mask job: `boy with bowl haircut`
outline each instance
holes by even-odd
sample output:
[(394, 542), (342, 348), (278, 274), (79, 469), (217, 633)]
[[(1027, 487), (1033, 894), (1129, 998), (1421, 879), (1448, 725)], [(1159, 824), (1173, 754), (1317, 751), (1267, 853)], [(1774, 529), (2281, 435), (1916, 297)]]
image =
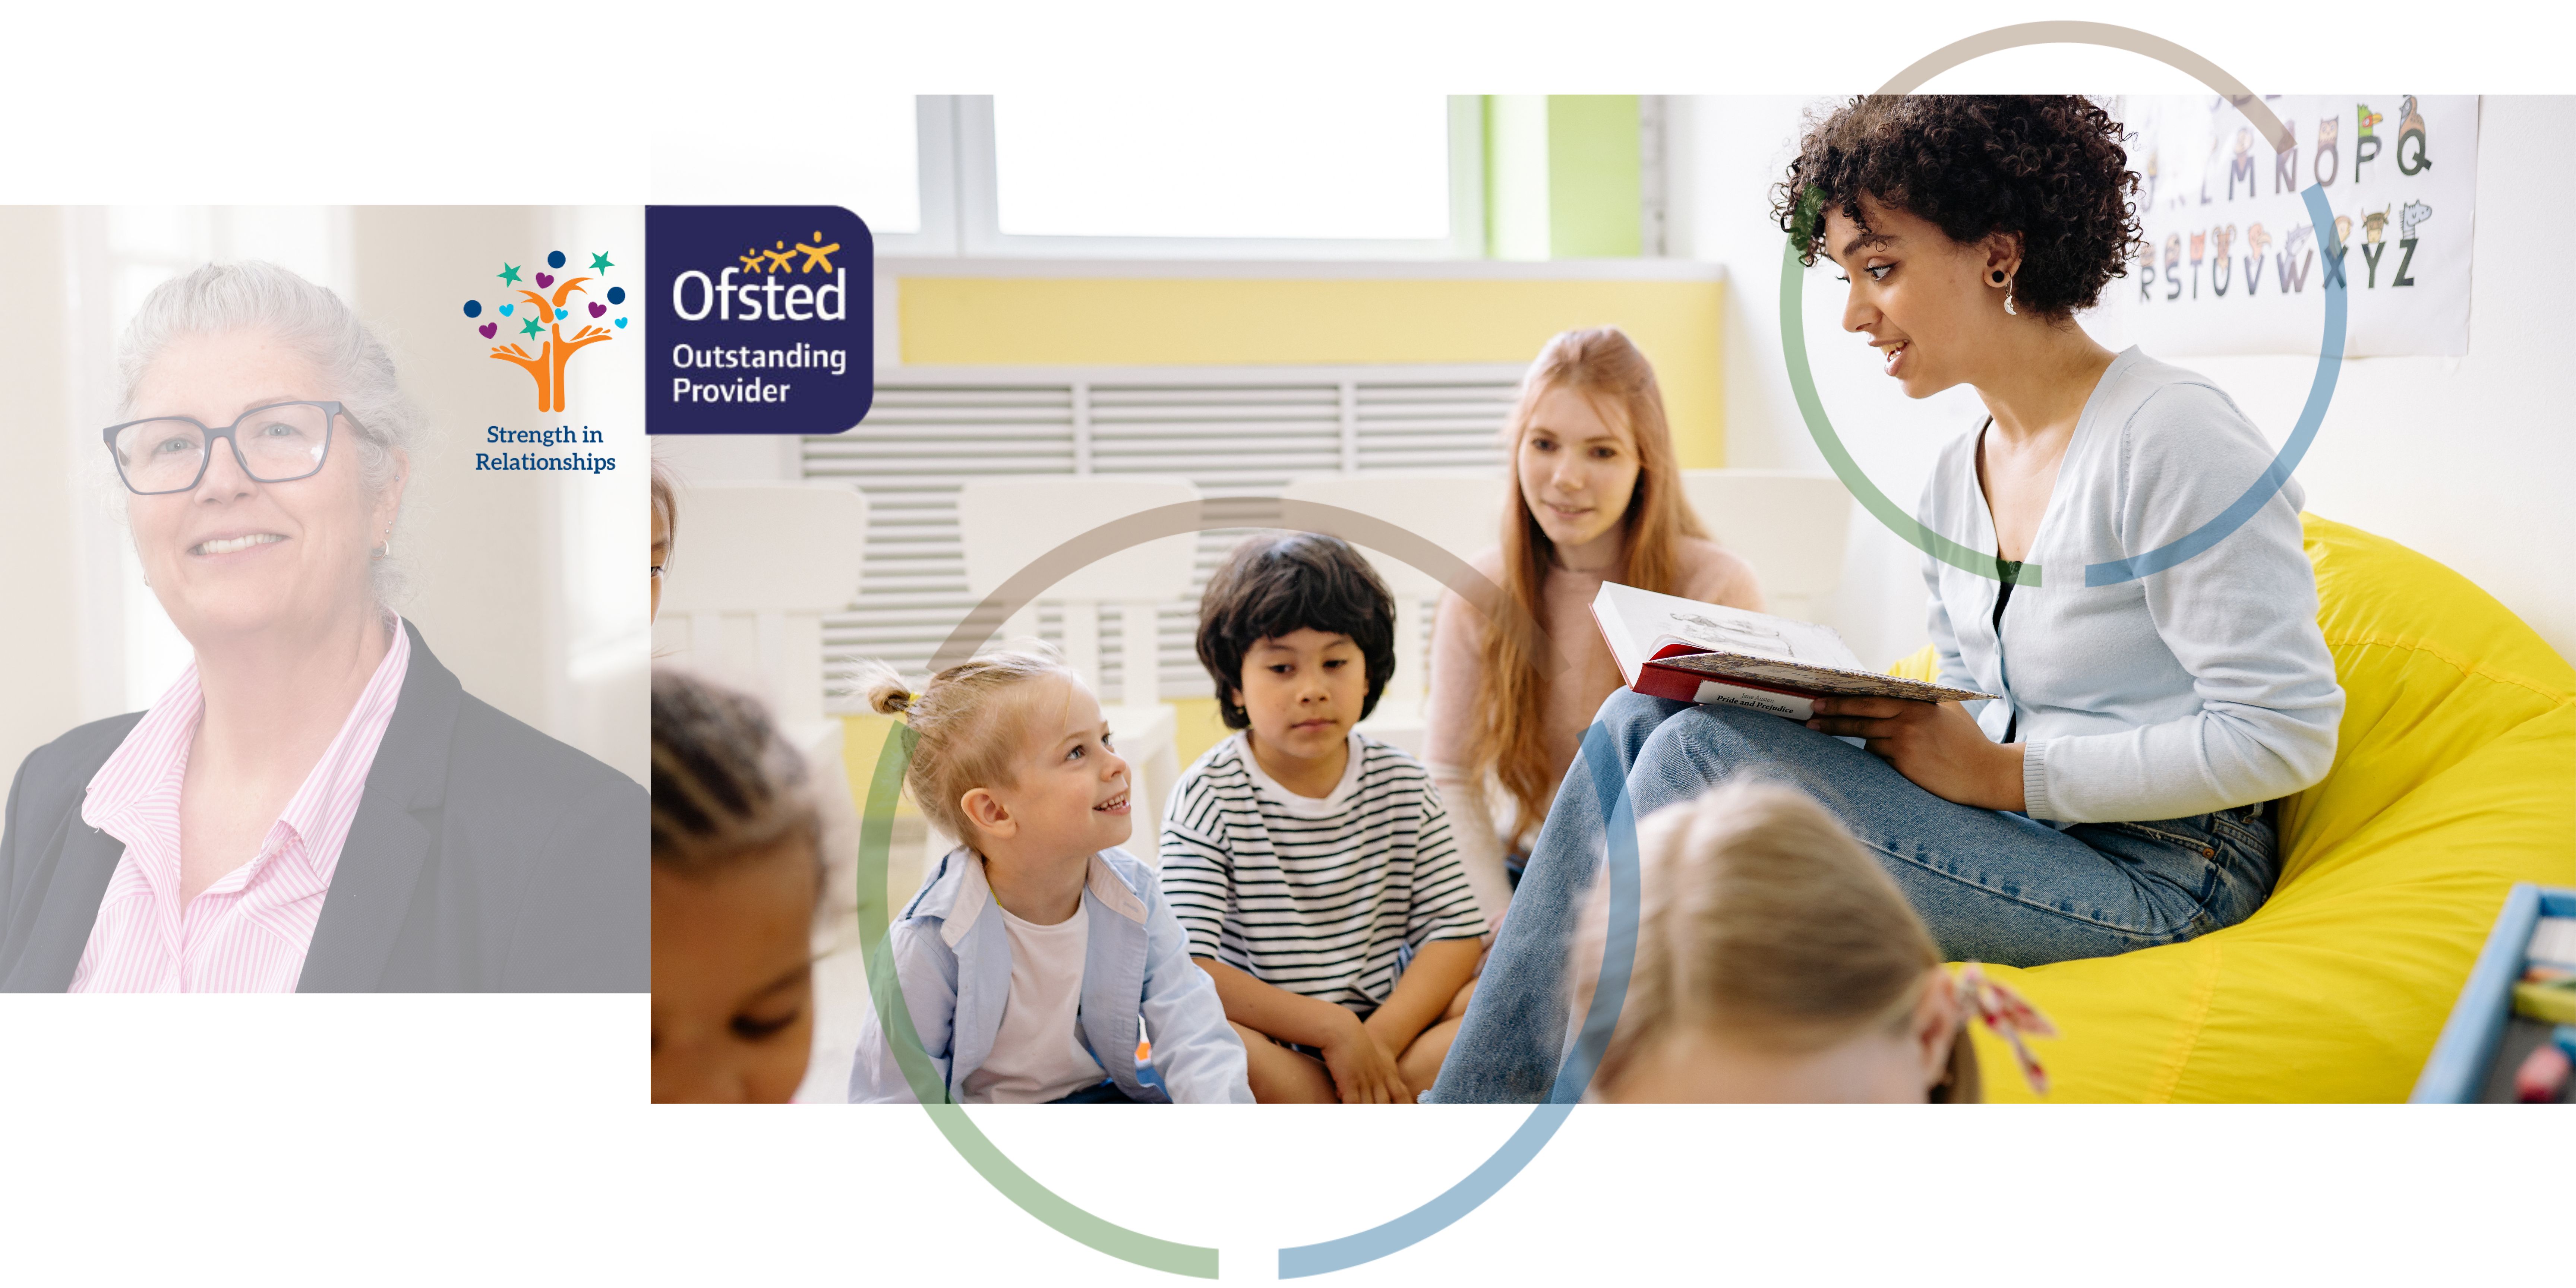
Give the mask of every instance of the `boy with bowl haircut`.
[(1334, 537), (1305, 533), (1264, 533), (1240, 543), (1212, 578), (1203, 597), (1197, 646), (1233, 735), (1194, 762), (1177, 783), (1162, 835), (1161, 889), (1190, 939), (1190, 954), (1214, 980), (1229, 1021), (1246, 1046), (1250, 1087), (1259, 1102), (1411, 1103), (1434, 1082), (1470, 995), (1487, 923), (1454, 850), (1448, 819), (1425, 768), (1405, 752), (1352, 729), (1375, 706), (1394, 668), (1392, 596), (1357, 550)]

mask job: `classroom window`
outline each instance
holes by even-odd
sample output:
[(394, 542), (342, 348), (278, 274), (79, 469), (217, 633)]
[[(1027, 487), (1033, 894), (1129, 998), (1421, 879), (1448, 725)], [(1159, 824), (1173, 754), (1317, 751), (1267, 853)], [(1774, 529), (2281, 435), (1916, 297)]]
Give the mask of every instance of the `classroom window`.
[(991, 100), (997, 227), (1004, 236), (1193, 238), (1446, 240), (1451, 232), (1448, 101), (1438, 94), (1245, 95), (1180, 111), (1166, 93), (999, 94)]
[(748, 120), (738, 111), (700, 110), (668, 112), (652, 125), (650, 201), (663, 204), (841, 205), (857, 213), (869, 226), (879, 254), (955, 254), (948, 97), (858, 91), (835, 103), (829, 144), (819, 143), (807, 130)]
[[(1171, 95), (1103, 93), (919, 97), (915, 101), (913, 188), (917, 194), (918, 232), (888, 235), (864, 206), (853, 206), (877, 230), (879, 255), (1060, 258), (1267, 259), (1475, 258), (1484, 254), (1482, 101), (1473, 96), (1358, 94), (1181, 102)], [(879, 141), (876, 170), (899, 178), (898, 143)]]
[(851, 176), (851, 209), (860, 213), (875, 235), (913, 235), (921, 231), (921, 200), (918, 111), (915, 96), (880, 93), (855, 94), (850, 109), (857, 164)]
[(674, 204), (839, 204), (867, 222), (880, 258), (959, 257), (1333, 260), (1475, 258), (1485, 254), (1483, 115), (1479, 97), (1381, 93), (1194, 97), (1099, 91), (995, 96), (859, 94), (834, 109), (837, 126), (825, 144), (799, 130), (751, 128), (737, 113), (670, 112), (653, 125), (651, 201)]

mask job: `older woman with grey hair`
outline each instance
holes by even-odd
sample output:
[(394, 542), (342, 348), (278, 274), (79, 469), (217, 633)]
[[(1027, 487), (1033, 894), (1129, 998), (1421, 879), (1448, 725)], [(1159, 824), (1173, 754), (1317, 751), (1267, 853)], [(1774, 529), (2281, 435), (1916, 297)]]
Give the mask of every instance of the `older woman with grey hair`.
[(270, 263), (211, 264), (160, 286), (145, 301), (121, 345), (121, 413), (102, 435), (147, 583), (194, 652), (194, 663), (149, 710), (81, 726), (31, 754), (17, 772), (0, 832), (0, 991), (642, 991), (647, 973), (646, 797), (635, 782), (472, 697), (385, 601), (421, 411), (402, 393), (388, 350), (336, 295)]

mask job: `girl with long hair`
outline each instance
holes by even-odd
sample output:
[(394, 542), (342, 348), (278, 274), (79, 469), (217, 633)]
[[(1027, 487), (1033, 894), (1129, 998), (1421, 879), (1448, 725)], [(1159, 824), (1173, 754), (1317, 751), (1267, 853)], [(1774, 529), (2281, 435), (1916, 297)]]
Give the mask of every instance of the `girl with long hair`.
[(1497, 628), (1456, 594), (1444, 595), (1435, 620), (1426, 760), (1457, 830), (1460, 856), (1490, 922), (1500, 922), (1519, 866), (1594, 713), (1624, 681), (1588, 613), (1603, 581), (1758, 611), (1765, 603), (1751, 566), (1711, 541), (1681, 491), (1678, 463), (1653, 367), (1622, 331), (1606, 327), (1562, 332), (1547, 343), (1530, 368), (1504, 432), (1513, 479), (1498, 544), (1471, 562), (1509, 595), (1523, 619), (1539, 621), (1558, 657), (1539, 656), (1541, 641), (1525, 632)]

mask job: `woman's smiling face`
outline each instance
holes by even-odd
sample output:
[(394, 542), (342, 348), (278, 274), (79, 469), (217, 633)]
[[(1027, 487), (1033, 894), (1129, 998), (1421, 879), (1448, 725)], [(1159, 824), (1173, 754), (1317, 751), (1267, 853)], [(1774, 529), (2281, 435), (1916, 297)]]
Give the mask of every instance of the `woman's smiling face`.
[[(397, 476), (372, 496), (360, 478), (359, 431), (344, 414), (333, 421), (329, 451), (319, 473), (284, 483), (262, 483), (249, 478), (229, 440), (213, 441), (204, 477), (188, 492), (128, 497), (129, 528), (148, 581), (172, 621), (194, 645), (219, 637), (280, 629), (314, 631), (355, 607), (371, 607), (370, 561), (398, 511), (408, 461), (397, 451)], [(251, 409), (285, 401), (329, 401), (336, 393), (309, 359), (264, 332), (237, 331), (186, 335), (173, 340), (156, 358), (134, 390), (128, 417), (188, 416), (215, 428), (230, 424)]]
[(1588, 396), (1561, 385), (1547, 389), (1534, 402), (1531, 416), (1516, 449), (1515, 467), (1522, 498), (1544, 534), (1561, 552), (1582, 547), (1612, 533), (1625, 519), (1642, 467), (1629, 427), (1608, 421)]
[(1961, 383), (1973, 383), (1972, 356), (1987, 349), (1981, 341), (2002, 323), (2005, 291), (1987, 276), (1998, 268), (2009, 276), (2019, 265), (2007, 247), (1957, 244), (1928, 219), (1864, 198), (1865, 231), (1837, 208), (1826, 211), (1823, 249), (1850, 284), (1842, 320), (1845, 329), (1866, 334), (1886, 374), (1898, 380), (1908, 397), (1922, 398)]

